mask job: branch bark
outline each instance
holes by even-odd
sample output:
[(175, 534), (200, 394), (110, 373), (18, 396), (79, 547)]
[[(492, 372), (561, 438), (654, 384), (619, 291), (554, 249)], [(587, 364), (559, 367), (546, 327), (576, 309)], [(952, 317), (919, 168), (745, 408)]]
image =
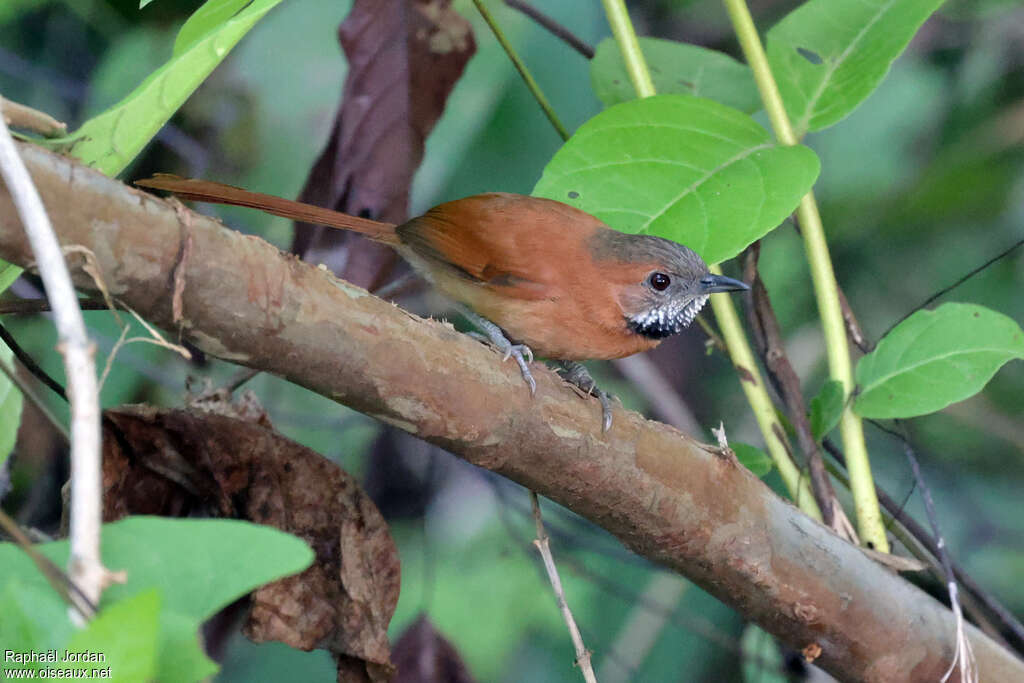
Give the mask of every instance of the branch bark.
[[(185, 231), (173, 206), (39, 148), (22, 144), (21, 151), (64, 244), (82, 244), (94, 252), (111, 293), (155, 323), (177, 331), (207, 353), (279, 375), (443, 447), (470, 462), (513, 479), (603, 526), (636, 552), (680, 572), (796, 649), (817, 643), (823, 650), (817, 663), (845, 681), (937, 680), (952, 661), (954, 624), (950, 611), (783, 501), (735, 461), (673, 429), (618, 408), (611, 431), (602, 435), (598, 401), (581, 399), (553, 373), (536, 368), (537, 394), (532, 400), (515, 366), (499, 362), (498, 354), (437, 321), (421, 319), (294, 258), (255, 237), (242, 235), (198, 214), (192, 217), (193, 256), (185, 266), (182, 318), (176, 325), (172, 312), (173, 280)], [(1024, 664), (974, 628), (969, 629), (983, 680), (1024, 680)], [(24, 265), (32, 259), (6, 191), (0, 193), (0, 257)], [(93, 280), (78, 268), (75, 281), (88, 290)]]

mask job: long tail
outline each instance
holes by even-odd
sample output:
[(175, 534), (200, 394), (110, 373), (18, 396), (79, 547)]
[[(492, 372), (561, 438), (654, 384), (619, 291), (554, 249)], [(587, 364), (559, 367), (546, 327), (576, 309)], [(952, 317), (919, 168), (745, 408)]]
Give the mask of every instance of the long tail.
[(271, 195), (253, 192), (218, 182), (184, 178), (170, 174), (157, 174), (152, 177), (135, 181), (137, 186), (168, 191), (184, 199), (213, 203), (233, 205), (257, 209), (267, 213), (294, 220), (357, 232), (375, 241), (390, 244), (399, 243), (394, 224), (353, 216), (336, 211)]

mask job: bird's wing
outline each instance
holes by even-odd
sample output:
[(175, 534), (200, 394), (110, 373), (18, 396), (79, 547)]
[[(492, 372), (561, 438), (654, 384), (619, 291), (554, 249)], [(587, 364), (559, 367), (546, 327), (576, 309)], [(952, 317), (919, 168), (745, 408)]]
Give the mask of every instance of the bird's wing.
[(493, 193), (471, 197), (441, 205), (399, 227), (398, 232), (402, 243), (433, 268), (440, 267), (488, 288), (500, 289), (503, 296), (529, 300), (556, 297), (565, 276), (565, 254), (560, 246), (572, 229), (550, 224), (550, 206), (556, 202), (522, 196)]

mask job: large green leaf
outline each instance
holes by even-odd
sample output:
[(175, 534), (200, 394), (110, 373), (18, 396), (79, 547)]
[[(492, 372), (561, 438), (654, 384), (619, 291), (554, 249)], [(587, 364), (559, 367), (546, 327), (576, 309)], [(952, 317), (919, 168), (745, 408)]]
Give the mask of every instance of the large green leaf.
[(556, 199), (590, 212), (614, 228), (629, 233), (650, 233), (688, 245), (712, 264), (729, 258), (785, 220), (812, 185), (820, 168), (816, 155), (806, 147), (777, 145), (765, 130), (745, 114), (711, 100), (683, 95), (662, 95), (615, 105), (586, 122), (553, 157), (533, 191), (535, 195)]
[(109, 587), (105, 595), (113, 600), (133, 594), (146, 587), (159, 586), (162, 590), (167, 608), (186, 616), (204, 620), (218, 609), (262, 584), (302, 570), (313, 561), (313, 553), (304, 542), (291, 535), (269, 527), (236, 520), (205, 519), (197, 520), (136, 516), (103, 527), (103, 561), (112, 569), (129, 569), (128, 582)]
[(184, 25), (176, 43), (174, 55), (166, 64), (152, 74), (118, 104), (93, 118), (67, 137), (48, 141), (50, 145), (70, 146), (71, 155), (109, 175), (115, 175), (126, 167), (190, 95), (255, 23), (282, 0), (208, 0)]
[[(8, 378), (6, 374), (0, 373), (0, 467), (6, 461), (14, 446), (22, 412), (23, 400), (21, 392)], [(0, 360), (9, 368), (13, 369), (13, 355), (9, 347), (0, 342)]]
[(835, 124), (853, 111), (879, 84), (896, 58), (900, 55), (923, 22), (942, 4), (943, 0), (809, 0), (784, 18), (767, 33), (767, 55), (797, 136)]
[[(261, 584), (301, 571), (312, 562), (313, 553), (303, 541), (276, 529), (235, 520), (194, 520), (151, 517), (132, 517), (103, 526), (102, 559), (109, 568), (127, 571), (127, 583), (111, 585), (104, 593), (101, 607), (105, 609), (157, 587), (164, 598), (160, 612), (159, 676), (160, 680), (197, 680), (211, 675), (217, 668), (199, 648), (197, 630), (202, 622), (218, 610)], [(9, 589), (0, 596), (0, 605), (18, 606), (20, 597), (10, 587), (25, 587), (29, 594), (40, 593), (49, 596), (46, 605), (59, 600), (27, 555), (12, 543), (0, 544), (0, 579)], [(67, 642), (66, 616), (49, 627), (59, 635), (55, 636), (27, 616), (19, 620), (12, 633), (22, 640), (38, 640), (53, 647), (61, 647), (54, 639)], [(58, 541), (37, 546), (40, 552), (62, 567), (67, 563), (68, 541)], [(5, 626), (0, 626), (0, 635), (12, 632)], [(53, 619), (55, 610), (50, 608), (48, 618)]]
[[(640, 38), (639, 43), (649, 66), (656, 91), (660, 94), (685, 94), (706, 97), (748, 113), (761, 109), (760, 99), (750, 68), (724, 53), (689, 44), (654, 38)], [(627, 72), (617, 42), (612, 38), (606, 38), (598, 46), (590, 65), (591, 80), (596, 96), (607, 106), (635, 99), (636, 94)]]
[(1007, 316), (979, 305), (950, 303), (931, 311), (918, 311), (899, 324), (880, 341), (876, 349), (859, 361), (855, 374), (861, 392), (853, 405), (857, 413), (868, 418), (894, 418), (911, 417), (937, 411), (952, 403), (969, 397), (981, 390), (998, 369), (1009, 360), (1024, 357), (1024, 332), (1018, 324)]

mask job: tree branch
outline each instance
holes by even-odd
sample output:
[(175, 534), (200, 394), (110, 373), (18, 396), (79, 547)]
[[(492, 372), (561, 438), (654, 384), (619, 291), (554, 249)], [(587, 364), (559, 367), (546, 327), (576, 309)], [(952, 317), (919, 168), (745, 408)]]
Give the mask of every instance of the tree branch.
[[(498, 354), (439, 322), (421, 319), (281, 252), (260, 239), (235, 232), (204, 216), (192, 215), (193, 256), (186, 266), (181, 322), (173, 323), (173, 278), (185, 230), (171, 205), (39, 148), (19, 147), (63, 242), (91, 248), (111, 293), (155, 323), (176, 330), (207, 353), (276, 374), (443, 447), (470, 462), (502, 474), (581, 514), (619, 537), (627, 548), (680, 572), (796, 649), (816, 642), (823, 650), (817, 663), (845, 681), (936, 680), (952, 661), (953, 616), (946, 608), (782, 500), (735, 461), (673, 429), (617, 407), (612, 430), (602, 435), (598, 401), (581, 399), (553, 373), (536, 367), (537, 395), (531, 399), (515, 366), (501, 363)], [(1024, 680), (1024, 664), (972, 627), (969, 632), (984, 680)], [(23, 265), (32, 259), (7, 193), (0, 191), (0, 257)], [(85, 290), (94, 286), (92, 278), (78, 269), (76, 280)]]

